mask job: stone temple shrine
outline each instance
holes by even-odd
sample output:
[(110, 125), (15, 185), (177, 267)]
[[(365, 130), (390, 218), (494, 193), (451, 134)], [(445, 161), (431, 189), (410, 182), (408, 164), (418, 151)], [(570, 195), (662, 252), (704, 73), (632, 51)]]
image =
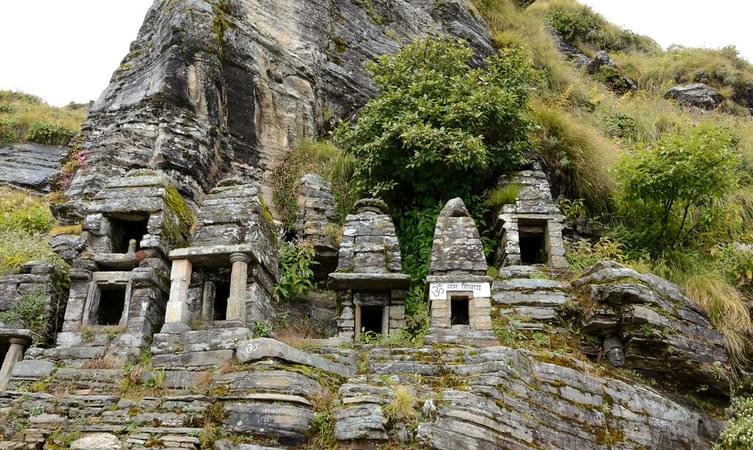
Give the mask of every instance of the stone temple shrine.
[(448, 202), (439, 215), (435, 230), (431, 258), (430, 274), (427, 278), (431, 315), (431, 333), (429, 341), (440, 336), (453, 336), (458, 334), (493, 339), (491, 317), (491, 278), (486, 275), (488, 268), (478, 230), (462, 199), (456, 198)]
[(355, 204), (356, 213), (346, 216), (342, 241), (340, 247), (337, 271), (329, 275), (337, 294), (339, 315), (338, 320), (339, 338), (358, 338), (360, 334), (366, 332), (384, 336), (405, 326), (404, 303), (407, 289), (411, 281), (409, 275), (402, 272), (400, 247), (392, 219), (386, 214), (387, 206), (383, 201), (375, 199), (362, 199)]

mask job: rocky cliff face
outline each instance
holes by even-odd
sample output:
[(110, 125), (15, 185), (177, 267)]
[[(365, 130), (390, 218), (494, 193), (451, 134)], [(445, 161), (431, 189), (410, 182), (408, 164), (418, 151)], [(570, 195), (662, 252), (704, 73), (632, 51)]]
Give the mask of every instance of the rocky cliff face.
[(183, 192), (193, 198), (210, 189), (219, 178), (232, 174), (260, 180), (291, 147), (330, 128), (338, 119), (350, 115), (375, 92), (364, 63), (382, 54), (393, 52), (417, 36), (449, 34), (464, 38), (484, 56), (492, 51), (486, 26), (466, 8), (462, 0), (435, 1), (431, 0), (316, 0), (295, 1), (249, 0), (157, 0), (148, 12), (140, 33), (109, 85), (92, 109), (84, 127), (83, 164), (66, 192), (74, 205), (95, 194), (107, 178), (135, 168), (161, 169), (175, 178)]

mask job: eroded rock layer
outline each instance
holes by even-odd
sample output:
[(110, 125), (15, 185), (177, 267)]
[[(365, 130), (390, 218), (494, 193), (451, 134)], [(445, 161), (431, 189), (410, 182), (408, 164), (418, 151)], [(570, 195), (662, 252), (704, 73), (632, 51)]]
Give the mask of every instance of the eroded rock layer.
[(261, 178), (291, 146), (330, 127), (339, 118), (348, 116), (376, 92), (364, 64), (379, 55), (393, 52), (420, 35), (448, 33), (464, 38), (484, 56), (492, 51), (485, 24), (469, 12), (463, 1), (406, 0), (357, 2), (348, 0), (301, 1), (233, 0), (157, 0), (148, 12), (138, 37), (112, 78), (111, 83), (93, 107), (84, 126), (83, 163), (67, 192), (75, 204), (97, 192), (105, 180), (130, 168), (144, 167), (163, 170), (179, 182), (181, 190), (195, 198), (229, 173)]

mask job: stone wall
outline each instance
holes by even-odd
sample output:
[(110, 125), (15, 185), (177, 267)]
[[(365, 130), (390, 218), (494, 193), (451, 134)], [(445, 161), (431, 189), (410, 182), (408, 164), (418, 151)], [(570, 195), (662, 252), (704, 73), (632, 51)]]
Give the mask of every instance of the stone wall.
[[(13, 309), (18, 303), (30, 298), (41, 301), (49, 315), (48, 319), (41, 329), (32, 331), (39, 334), (34, 336), (35, 341), (42, 343), (51, 343), (61, 326), (67, 298), (68, 277), (63, 269), (47, 263), (29, 262), (21, 266), (19, 273), (0, 276), (0, 313), (6, 312)], [(4, 323), (0, 320), (0, 328), (26, 328), (23, 323)]]

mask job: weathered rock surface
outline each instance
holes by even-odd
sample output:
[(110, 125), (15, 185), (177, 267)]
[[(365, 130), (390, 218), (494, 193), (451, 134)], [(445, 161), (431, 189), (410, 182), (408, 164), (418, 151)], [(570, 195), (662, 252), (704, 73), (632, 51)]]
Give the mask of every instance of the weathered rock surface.
[[(202, 420), (220, 420), (224, 430), (240, 437), (255, 436), (277, 440), (285, 449), (306, 441), (315, 416), (314, 405), (324, 395), (333, 398), (334, 437), (344, 443), (419, 441), (422, 448), (447, 449), (465, 448), (474, 449), (604, 449), (607, 444), (620, 449), (710, 448), (719, 433), (720, 423), (699, 412), (674, 401), (637, 381), (631, 383), (599, 375), (589, 363), (558, 355), (556, 364), (527, 351), (503, 347), (479, 348), (362, 348), (362, 375), (334, 376), (314, 367), (303, 369), (294, 360), (286, 361), (273, 355), (224, 371), (213, 371), (189, 365), (162, 371), (160, 396), (132, 400), (120, 397), (123, 376), (133, 380), (133, 373), (115, 369), (60, 369), (44, 378), (44, 393), (10, 391), (0, 397), (0, 425), (12, 410), (15, 419), (31, 425), (22, 431), (0, 427), (3, 443), (44, 443), (47, 435), (62, 426), (92, 440), (95, 432), (118, 436), (121, 448), (142, 448), (160, 440), (166, 447), (198, 449)], [(408, 421), (389, 413), (399, 389), (407, 390)], [(353, 350), (320, 348), (321, 356), (296, 349), (308, 357), (340, 358)], [(110, 437), (101, 436), (104, 443), (115, 443)], [(144, 381), (156, 375), (141, 373)]]
[(587, 333), (605, 338), (618, 337), (624, 347), (624, 365), (649, 377), (691, 389), (706, 386), (713, 395), (727, 396), (729, 392), (729, 381), (730, 362), (725, 346), (724, 337), (712, 325), (708, 317), (672, 283), (651, 274), (641, 274), (631, 269), (614, 263), (604, 262), (594, 266), (581, 278), (572, 283), (591, 303), (585, 307), (583, 326)]
[(201, 191), (207, 192), (221, 177), (233, 173), (262, 178), (262, 172), (270, 170), (286, 151), (304, 138), (312, 138), (365, 103), (376, 92), (364, 64), (380, 54), (391, 53), (420, 35), (448, 33), (466, 39), (483, 57), (493, 52), (486, 26), (459, 0), (436, 2), (432, 0), (354, 2), (349, 0), (278, 2), (255, 0), (234, 0), (223, 2), (212, 0), (157, 0), (148, 12), (138, 37), (112, 78), (111, 83), (92, 108), (83, 129), (84, 168), (77, 173), (67, 194), (74, 198), (73, 205), (97, 192), (105, 180), (130, 168), (144, 167), (164, 170), (179, 182), (181, 190), (197, 200)]
[(299, 212), (295, 228), (296, 236), (301, 239), (311, 242), (314, 246), (317, 264), (313, 268), (317, 279), (324, 280), (328, 274), (336, 269), (338, 260), (338, 249), (339, 243), (337, 235), (340, 229), (336, 222), (336, 206), (329, 182), (317, 174), (306, 174), (300, 179), (297, 190), (297, 204)]
[(41, 145), (37, 144), (21, 144), (4, 147), (0, 146), (0, 184), (4, 183), (41, 192), (49, 192), (54, 189), (53, 185), (58, 176), (67, 152), (65, 147)]
[(694, 84), (681, 85), (671, 88), (665, 95), (666, 98), (674, 99), (679, 103), (685, 106), (692, 106), (707, 109), (712, 109), (718, 106), (723, 100), (722, 96), (711, 87), (702, 83), (692, 83)]
[[(29, 295), (40, 299), (49, 315), (46, 322), (40, 330), (42, 335), (37, 337), (41, 343), (51, 342), (60, 327), (66, 304), (67, 294), (64, 289), (65, 274), (63, 269), (48, 263), (31, 261), (21, 266), (19, 273), (0, 276), (0, 312), (6, 312)], [(21, 323), (0, 323), (0, 328), (8, 328), (21, 327)]]
[(350, 375), (354, 372), (354, 368), (343, 365), (316, 355), (309, 354), (296, 349), (274, 339), (266, 338), (260, 338), (239, 343), (237, 351), (237, 359), (242, 362), (254, 361), (266, 358), (277, 358), (292, 363), (307, 365), (323, 371), (345, 377)]

